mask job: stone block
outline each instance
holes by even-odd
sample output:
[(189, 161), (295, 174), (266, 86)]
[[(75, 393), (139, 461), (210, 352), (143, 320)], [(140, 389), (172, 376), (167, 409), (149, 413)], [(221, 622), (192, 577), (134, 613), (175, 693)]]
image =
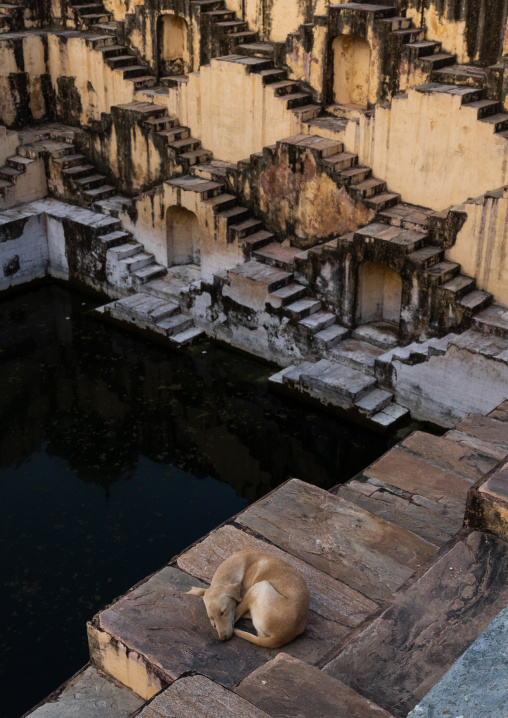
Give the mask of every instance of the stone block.
[(281, 487), (248, 508), (238, 516), (237, 522), (257, 532), (285, 551), (304, 561), (362, 593), (373, 601), (380, 602), (389, 596), (423, 563), (434, 553), (436, 547), (407, 530), (393, 525), (351, 503), (311, 485), (292, 479)]
[(93, 666), (89, 665), (73, 677), (58, 690), (26, 716), (32, 718), (69, 718), (74, 715), (83, 718), (128, 718), (142, 706), (144, 701), (125, 687), (120, 685), (99, 671)]
[(140, 718), (198, 718), (251, 718), (268, 718), (267, 714), (235, 693), (226, 689), (204, 676), (197, 675), (183, 678), (174, 683), (156, 697), (140, 714)]
[(341, 682), (319, 670), (285, 654), (281, 654), (254, 672), (240, 683), (234, 691), (274, 718), (294, 718), (300, 716), (311, 718), (391, 718), (388, 713)]

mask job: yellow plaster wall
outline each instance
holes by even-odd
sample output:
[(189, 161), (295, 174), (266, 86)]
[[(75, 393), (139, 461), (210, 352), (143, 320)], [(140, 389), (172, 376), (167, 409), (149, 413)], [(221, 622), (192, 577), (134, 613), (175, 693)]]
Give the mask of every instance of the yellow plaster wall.
[(112, 13), (114, 20), (124, 20), (126, 13), (132, 13), (135, 11), (135, 7), (139, 5), (144, 5), (144, 0), (103, 0), (103, 5), (108, 12)]
[(492, 293), (495, 302), (508, 307), (508, 190), (502, 190), (491, 197), (483, 197), (467, 202), (464, 206), (467, 216), (467, 220), (459, 232), (454, 246), (447, 252), (447, 259), (461, 264), (463, 273), (475, 277), (478, 288)]
[(370, 126), (371, 141), (360, 136), (357, 146), (360, 162), (370, 164), (376, 177), (386, 180), (390, 190), (401, 193), (404, 201), (440, 210), (486, 192), (493, 186), (499, 186), (508, 182), (508, 142), (504, 137), (494, 134), (492, 125), (478, 120), (476, 110), (460, 103), (460, 96), (443, 93), (421, 93), (410, 89), (407, 99), (394, 99), (390, 108), (376, 108), (374, 135)]
[(202, 67), (200, 73), (191, 74), (187, 85), (182, 86), (183, 99), (180, 120), (191, 128), (193, 136), (199, 138), (205, 148), (211, 150), (216, 158), (232, 162), (239, 161), (284, 137), (297, 134), (299, 130), (299, 120), (291, 110), (287, 110), (284, 102), (276, 97), (269, 85), (263, 85), (261, 76), (248, 73), (244, 65), (212, 60), (211, 65)]
[(286, 61), (289, 68), (289, 79), (298, 80), (308, 83), (321, 97), (324, 90), (323, 85), (323, 64), (325, 52), (327, 35), (327, 29), (323, 26), (316, 26), (313, 31), (314, 37), (314, 42), (311, 52), (306, 52), (302, 44), (298, 43), (295, 44), (291, 53), (286, 56)]

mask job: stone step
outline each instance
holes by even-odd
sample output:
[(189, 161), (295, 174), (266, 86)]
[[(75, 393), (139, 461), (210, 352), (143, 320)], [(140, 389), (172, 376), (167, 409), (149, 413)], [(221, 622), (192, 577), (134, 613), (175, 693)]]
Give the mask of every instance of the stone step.
[(397, 193), (382, 192), (372, 197), (364, 199), (364, 204), (368, 207), (378, 212), (390, 207), (399, 203), (401, 195)]
[(253, 57), (260, 57), (269, 59), (273, 59), (274, 45), (268, 42), (255, 42), (257, 43), (241, 44), (236, 47), (236, 52)]
[[(338, 655), (323, 668), (324, 672), (340, 680), (398, 717), (406, 716), (483, 631), (508, 602), (508, 544), (494, 536), (477, 532), (457, 536), (448, 549), (434, 562), (422, 567), (417, 578), (390, 598), (382, 613), (338, 651)], [(460, 715), (452, 711), (451, 716)], [(439, 710), (435, 715), (443, 715)]]
[(307, 336), (311, 336), (332, 326), (336, 320), (335, 314), (325, 311), (318, 311), (311, 314), (305, 318), (299, 321), (297, 325), (299, 332)]
[(172, 716), (178, 718), (196, 718), (200, 716), (221, 716), (225, 718), (269, 718), (268, 714), (260, 710), (244, 699), (217, 683), (202, 675), (193, 675), (180, 678), (162, 692), (139, 714), (140, 718), (160, 718)]
[(400, 202), (394, 206), (380, 212), (377, 219), (388, 224), (418, 231), (425, 233), (429, 227), (430, 218), (435, 212), (426, 208)]
[(393, 525), (348, 502), (318, 488), (293, 478), (270, 494), (249, 507), (236, 518), (236, 522), (256, 532), (283, 550), (349, 586), (375, 602), (383, 602), (422, 564), (435, 553), (435, 547), (409, 531)]
[(391, 31), (402, 29), (406, 29), (410, 27), (412, 22), (411, 19), (404, 17), (391, 17), (387, 18), (383, 18), (376, 21), (389, 27)]
[(235, 689), (235, 693), (241, 696), (273, 718), (290, 718), (296, 716), (327, 718), (375, 718), (391, 718), (388, 713), (347, 686), (318, 669), (285, 653), (281, 653), (245, 678)]
[(459, 300), (475, 288), (475, 281), (473, 278), (460, 274), (455, 277), (444, 284), (440, 285), (440, 290), (452, 296), (454, 300), (458, 301)]
[(95, 201), (105, 199), (114, 195), (116, 191), (116, 187), (105, 184), (97, 187), (92, 188), (81, 191), (82, 196), (88, 200), (92, 205)]
[(287, 246), (278, 242), (275, 242), (265, 245), (261, 248), (254, 251), (253, 254), (254, 258), (267, 264), (289, 271), (293, 271), (294, 260), (295, 256), (301, 252), (298, 248)]
[(271, 243), (275, 238), (274, 234), (266, 230), (260, 230), (241, 239), (242, 246), (249, 257), (255, 249), (256, 250)]
[(334, 347), (329, 353), (329, 357), (338, 363), (369, 374), (373, 376), (375, 363), (376, 359), (383, 354), (385, 350), (367, 342), (353, 338), (341, 342)]
[(358, 155), (346, 152), (341, 152), (334, 155), (328, 157), (324, 160), (325, 164), (326, 164), (332, 167), (334, 171), (339, 172), (352, 167), (353, 165), (357, 165), (358, 161)]
[(299, 86), (298, 81), (284, 80), (271, 83), (271, 87), (274, 91), (277, 96), (282, 96), (291, 94), (295, 94)]
[(135, 92), (146, 88), (150, 88), (155, 86), (156, 82), (156, 78), (153, 76), (144, 74), (146, 75), (135, 76), (135, 77), (130, 76), (125, 78), (128, 82), (131, 82), (134, 86)]
[(501, 110), (502, 106), (500, 102), (494, 100), (484, 99), (479, 100), (468, 103), (463, 106), (467, 109), (471, 109), (475, 111), (478, 119), (480, 119), (489, 115), (497, 114)]
[[(209, 199), (215, 196), (223, 194), (224, 186), (222, 183), (212, 182), (190, 175), (186, 175), (172, 180), (167, 180), (167, 184), (181, 189), (185, 191), (194, 192), (200, 195), (201, 200)], [(227, 213), (221, 213), (221, 215), (225, 215)]]
[(370, 419), (373, 415), (382, 411), (392, 402), (393, 396), (391, 392), (384, 390), (380, 388), (376, 388), (368, 394), (355, 403), (355, 406), (361, 414), (366, 416)]
[(439, 69), (450, 65), (454, 65), (456, 61), (455, 55), (450, 55), (447, 53), (440, 52), (434, 53), (420, 57), (421, 62), (423, 67), (426, 72), (432, 73)]
[(356, 165), (344, 170), (339, 171), (339, 175), (340, 179), (347, 185), (363, 183), (370, 176), (372, 171), (369, 167), (359, 166)]
[(211, 208), (214, 212), (219, 214), (236, 206), (238, 200), (236, 196), (225, 193), (221, 193), (209, 199), (203, 201), (203, 204)]
[(351, 186), (351, 192), (360, 199), (368, 198), (385, 191), (386, 189), (386, 182), (371, 177), (368, 179)]
[[(121, 230), (117, 230), (100, 236), (97, 238), (109, 249), (111, 249), (120, 246), (131, 246), (131, 233)], [(135, 243), (136, 245), (139, 243)], [(143, 245), (139, 245), (140, 247)]]
[(62, 170), (86, 164), (86, 158), (84, 155), (76, 153), (76, 154), (67, 155), (63, 157), (53, 159), (53, 163), (62, 169)]
[(508, 308), (496, 305), (493, 305), (475, 315), (473, 319), (473, 327), (484, 334), (496, 335), (508, 340)]
[(316, 346), (323, 351), (330, 349), (348, 337), (350, 333), (350, 330), (336, 323), (314, 334), (312, 339)]
[(485, 123), (492, 126), (494, 134), (495, 133), (504, 131), (508, 129), (508, 114), (503, 112), (499, 112), (491, 115), (485, 116), (479, 119), (479, 122)]
[(145, 701), (127, 688), (98, 670), (93, 666), (87, 665), (47, 699), (33, 710), (26, 714), (27, 718), (65, 718), (78, 715), (84, 718), (128, 718), (136, 713)]
[(301, 92), (296, 92), (287, 94), (276, 95), (277, 98), (286, 104), (287, 109), (291, 109), (298, 108), (303, 106), (307, 106), (312, 97), (309, 93)]
[(30, 166), (35, 160), (31, 158), (22, 157), (21, 155), (15, 155), (6, 158), (6, 165), (20, 172), (25, 172), (28, 166)]
[(77, 179), (81, 177), (85, 177), (95, 170), (94, 166), (85, 162), (84, 164), (74, 164), (71, 166), (62, 170), (62, 174), (73, 179)]
[(368, 238), (381, 242), (386, 242), (398, 246), (407, 254), (411, 254), (422, 247), (427, 241), (429, 235), (413, 230), (395, 226), (387, 226), (382, 223), (376, 222), (368, 225), (358, 230), (354, 234), (355, 240)]
[(320, 311), (322, 305), (320, 301), (314, 298), (304, 296), (296, 301), (286, 305), (284, 308), (284, 312), (291, 318), (301, 320), (319, 311)]
[(143, 125), (146, 129), (151, 130), (155, 132), (159, 132), (164, 130), (168, 130), (179, 126), (179, 118), (165, 114), (158, 117), (150, 117), (143, 120)]
[(193, 326), (193, 319), (180, 314), (174, 314), (169, 317), (156, 322), (156, 326), (161, 329), (163, 329), (166, 336), (171, 337), (175, 335), (180, 334), (189, 329)]
[(415, 264), (421, 269), (424, 269), (435, 265), (443, 259), (444, 252), (443, 250), (432, 246), (424, 247), (408, 255), (408, 259)]
[(230, 297), (242, 305), (263, 311), (267, 300), (267, 295), (290, 283), (293, 278), (292, 274), (266, 265), (256, 261), (252, 260), (226, 271), (229, 283), (223, 287), (223, 294)]
[(284, 80), (287, 76), (287, 71), (276, 68), (269, 69), (263, 70), (258, 73), (261, 76), (263, 84), (270, 84)]
[(453, 64), (436, 70), (432, 76), (432, 80), (437, 82), (448, 83), (459, 85), (466, 85), (472, 87), (481, 88), (485, 87), (486, 75), (484, 68), (466, 65)]
[(160, 265), (154, 263), (140, 269), (134, 270), (132, 273), (142, 285), (150, 281), (167, 273), (167, 269)]
[[(168, 142), (169, 146), (177, 155), (198, 149), (200, 146), (200, 140), (190, 137), (186, 137), (188, 138), (174, 140)], [(183, 131), (188, 128), (182, 128)], [(166, 132), (158, 134), (167, 134)]]
[(377, 322), (372, 324), (361, 325), (355, 328), (352, 333), (353, 338), (367, 342), (385, 350), (395, 347), (398, 343), (398, 331), (392, 324)]
[(138, 270), (152, 264), (154, 260), (153, 254), (147, 253), (142, 251), (132, 255), (120, 260), (123, 266), (124, 266), (131, 272)]
[(461, 524), (451, 520), (427, 506), (418, 503), (418, 499), (409, 493), (381, 483), (367, 481), (361, 476), (332, 489), (332, 493), (395, 525), (401, 526), (438, 547), (446, 543), (460, 530)]
[(253, 218), (249, 218), (238, 224), (233, 224), (229, 226), (229, 233), (233, 241), (239, 242), (247, 236), (258, 232), (263, 229), (263, 224), (260, 220)]
[(386, 407), (386, 408), (372, 416), (371, 420), (376, 427), (380, 430), (394, 429), (400, 423), (409, 419), (410, 417), (410, 413), (408, 409), (393, 402)]
[(343, 409), (350, 409), (359, 400), (378, 386), (376, 380), (362, 372), (340, 364), (335, 361), (325, 359), (321, 360), (304, 369), (298, 377), (298, 384), (313, 397), (323, 400), (330, 405)]
[(441, 47), (441, 43), (434, 41), (428, 41), (422, 40), (414, 42), (408, 43), (407, 42), (406, 46), (410, 51), (412, 56), (417, 58), (426, 56), (436, 54), (440, 51)]
[(78, 178), (74, 178), (74, 182), (76, 186), (80, 189), (89, 189), (96, 188), (100, 186), (103, 186), (106, 179), (105, 176), (95, 172), (90, 174), (84, 175)]
[(184, 151), (187, 151), (187, 147), (191, 146), (193, 150), (200, 144), (199, 141), (193, 140), (190, 137), (190, 131), (188, 127), (178, 126), (179, 125), (168, 128), (156, 130), (156, 135), (162, 138), (179, 154), (181, 153), (177, 144), (180, 140), (188, 140), (191, 145), (184, 146)]
[(11, 166), (4, 166), (0, 168), (0, 178), (1, 178), (14, 184), (19, 177), (19, 176), (23, 174), (24, 170), (15, 169)]
[(467, 495), (474, 482), (469, 478), (441, 466), (436, 463), (431, 463), (421, 456), (414, 454), (400, 446), (396, 446), (386, 454), (363, 471), (363, 476), (370, 480), (399, 489), (409, 494), (421, 497), (421, 502), (451, 520), (457, 522), (457, 528), (461, 526), (463, 520)]
[(115, 246), (110, 248), (111, 256), (115, 257), (117, 261), (119, 261), (135, 255), (142, 251), (143, 245), (135, 241), (132, 241), (127, 243)]
[(297, 107), (292, 108), (293, 114), (297, 116), (301, 122), (303, 122), (317, 117), (321, 113), (322, 109), (321, 105), (308, 104), (303, 106)]
[(113, 195), (107, 199), (98, 201), (93, 204), (93, 208), (97, 211), (114, 217), (118, 217), (120, 213), (126, 210), (133, 205), (133, 199), (119, 195)]
[(209, 161), (212, 157), (212, 153), (209, 151), (200, 147), (200, 148), (179, 154), (179, 158), (187, 162), (189, 166), (191, 166)]
[(307, 291), (307, 288), (303, 285), (293, 282), (279, 289), (268, 295), (267, 302), (276, 309), (295, 302), (297, 300), (302, 298)]
[(456, 276), (460, 271), (460, 264), (447, 261), (442, 261), (435, 264), (425, 271), (425, 276), (432, 285), (441, 285), (447, 282)]
[(206, 336), (204, 330), (197, 327), (191, 327), (183, 331), (173, 335), (170, 338), (170, 342), (178, 346), (178, 347), (191, 345), (200, 339)]
[(459, 303), (461, 306), (473, 313), (481, 311), (491, 304), (493, 300), (492, 294), (481, 290), (475, 290), (462, 297)]

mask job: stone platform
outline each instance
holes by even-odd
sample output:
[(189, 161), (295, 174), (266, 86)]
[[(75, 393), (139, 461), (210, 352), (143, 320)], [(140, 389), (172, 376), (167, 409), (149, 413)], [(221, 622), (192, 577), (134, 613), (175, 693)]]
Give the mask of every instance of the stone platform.
[[(404, 718), (436, 684), (508, 604), (508, 541), (486, 521), (480, 526), (463, 527), (464, 514), (475, 492), (487, 496), (487, 487), (500, 487), (508, 452), (508, 416), (504, 403), (489, 417), (471, 415), (441, 439), (421, 431), (412, 434), (352, 480), (328, 492), (297, 479), (290, 480), (203, 538), (94, 617), (88, 626), (91, 665), (142, 699), (144, 718), (236, 716), (250, 718), (330, 717), (339, 718), (378, 716)], [(219, 642), (200, 598), (185, 594), (191, 586), (207, 586), (220, 563), (235, 552), (247, 548), (263, 550), (285, 559), (305, 576), (312, 597), (306, 632), (280, 650), (261, 648), (236, 637), (225, 643)], [(50, 711), (43, 718), (61, 716)]]

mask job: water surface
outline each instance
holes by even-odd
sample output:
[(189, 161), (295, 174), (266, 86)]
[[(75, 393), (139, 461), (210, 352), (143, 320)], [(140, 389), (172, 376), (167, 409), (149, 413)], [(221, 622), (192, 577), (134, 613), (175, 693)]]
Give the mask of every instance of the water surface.
[(0, 655), (1, 715), (5, 718), (18, 718), (88, 661), (85, 624), (93, 614), (205, 533), (293, 475), (327, 489), (347, 479), (372, 461), (395, 442), (274, 393), (265, 382), (274, 367), (208, 342), (180, 351), (163, 348), (105, 324), (90, 312), (98, 301), (55, 284), (0, 301), (0, 554), (1, 558)]

